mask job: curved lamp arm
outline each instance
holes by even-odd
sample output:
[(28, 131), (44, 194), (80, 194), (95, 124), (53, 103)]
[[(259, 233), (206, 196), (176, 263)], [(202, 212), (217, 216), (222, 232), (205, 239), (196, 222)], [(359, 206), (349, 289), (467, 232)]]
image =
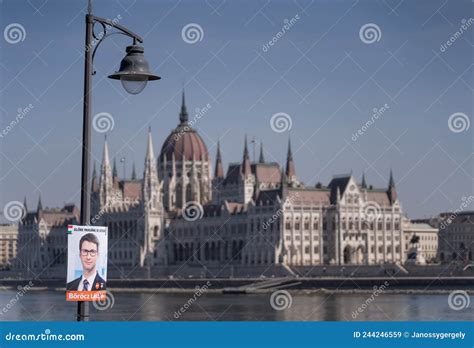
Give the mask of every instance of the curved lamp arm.
[[(87, 21), (93, 25), (97, 23), (101, 24), (103, 29), (103, 33), (102, 37), (98, 38), (95, 34), (92, 28), (92, 34), (94, 38), (99, 40), (95, 46), (92, 55), (92, 66), (93, 64), (95, 55), (98, 48), (104, 39), (109, 36), (116, 34), (121, 34), (133, 38), (133, 44), (135, 45), (137, 41), (143, 44), (143, 39), (137, 34), (136, 34), (125, 27), (114, 22), (108, 19), (103, 18), (89, 14), (85, 16), (87, 16)], [(111, 33), (107, 33), (107, 29), (111, 27), (112, 27), (120, 31)], [(92, 75), (96, 75), (96, 72), (93, 68)]]
[(143, 39), (137, 34), (129, 30), (125, 27), (114, 22), (110, 20), (99, 17), (92, 15), (88, 15), (93, 23), (97, 22), (107, 26), (107, 25), (115, 28), (119, 30), (125, 34), (126, 35), (141, 43), (143, 43)]

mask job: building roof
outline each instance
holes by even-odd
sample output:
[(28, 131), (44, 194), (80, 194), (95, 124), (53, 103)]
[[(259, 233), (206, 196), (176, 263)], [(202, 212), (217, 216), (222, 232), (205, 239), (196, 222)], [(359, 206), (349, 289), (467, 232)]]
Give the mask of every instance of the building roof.
[(281, 172), (280, 167), (278, 163), (272, 162), (274, 163), (252, 163), (251, 168), (252, 173), (255, 175), (256, 181), (262, 183), (279, 184), (281, 179)]
[(419, 231), (432, 232), (436, 232), (439, 230), (438, 229), (433, 227), (427, 223), (419, 223), (409, 222), (405, 228), (404, 229), (404, 230), (409, 231)]
[(204, 142), (198, 133), (193, 129), (185, 125), (179, 125), (176, 129), (172, 131), (163, 144), (160, 155), (160, 159), (162, 162), (166, 155), (167, 160), (171, 160), (174, 155), (175, 161), (180, 161), (184, 158), (187, 161), (193, 161), (193, 159), (199, 161), (202, 159), (208, 159), (209, 157), (207, 148)]
[(380, 207), (386, 206), (390, 206), (390, 200), (388, 195), (386, 191), (376, 190), (367, 190), (367, 201), (373, 202), (377, 203)]
[(289, 188), (287, 192), (287, 198), (291, 203), (301, 205), (299, 204), (320, 205), (330, 205), (330, 191), (326, 189), (295, 189)]
[(281, 189), (274, 189), (272, 190), (263, 190), (259, 191), (258, 195), (255, 201), (256, 205), (273, 205), (277, 203), (279, 197), (281, 197)]
[(131, 180), (129, 181), (121, 181), (120, 184), (120, 190), (121, 190), (123, 194), (123, 198), (126, 199), (133, 201), (141, 199), (142, 195), (142, 182), (137, 180)]
[[(271, 163), (254, 163), (250, 164), (251, 172), (255, 177), (257, 182), (275, 184), (279, 184), (281, 180), (281, 171), (278, 163), (273, 162)], [(241, 163), (230, 163), (223, 183), (224, 185), (231, 184), (237, 184), (241, 173)]]
[(80, 220), (79, 213), (79, 209), (73, 205), (70, 204), (61, 209), (59, 208), (51, 208), (41, 209), (35, 212), (28, 212), (25, 217), (22, 221), (25, 224), (33, 224), (43, 220), (51, 227), (58, 226), (66, 226), (67, 224), (76, 223)]
[(441, 221), (448, 221), (451, 225), (451, 223), (472, 224), (474, 224), (474, 211), (464, 211), (462, 212), (445, 212), (440, 214), (439, 216)]
[(227, 172), (225, 178), (223, 182), (223, 185), (233, 184), (237, 184), (240, 176), (240, 170), (241, 164), (239, 163), (233, 163), (229, 164)]
[(346, 176), (334, 177), (329, 184), (328, 187), (330, 190), (330, 200), (331, 204), (335, 204), (337, 200), (337, 191), (339, 190), (341, 196), (343, 195), (346, 189), (351, 177), (352, 176), (348, 175)]

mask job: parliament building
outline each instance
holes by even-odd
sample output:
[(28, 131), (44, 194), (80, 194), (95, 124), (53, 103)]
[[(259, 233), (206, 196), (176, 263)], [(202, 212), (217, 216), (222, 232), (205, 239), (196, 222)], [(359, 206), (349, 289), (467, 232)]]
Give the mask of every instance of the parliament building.
[[(92, 205), (91, 224), (109, 227), (109, 269), (175, 269), (185, 266), (200, 269), (216, 266), (248, 267), (277, 265), (290, 269), (295, 266), (338, 265), (369, 265), (404, 262), (403, 214), (391, 172), (386, 188), (374, 188), (367, 184), (364, 175), (360, 183), (351, 175), (336, 176), (325, 186), (319, 183), (309, 187), (299, 180), (289, 141), (285, 166), (265, 160), (262, 145), (258, 161), (251, 161), (246, 138), (244, 142), (241, 160), (224, 168), (219, 143), (214, 163), (204, 141), (190, 123), (183, 93), (178, 125), (165, 140), (156, 158), (151, 130), (148, 131), (144, 170), (142, 177), (138, 179), (134, 169), (130, 180), (119, 179), (115, 163), (111, 165), (108, 146), (105, 139), (100, 174), (94, 169), (92, 184)], [(32, 268), (59, 267), (65, 263), (66, 234), (65, 225), (78, 222), (78, 210), (72, 206), (56, 211), (46, 211), (40, 205), (36, 212), (29, 212), (19, 224), (19, 243), (28, 241), (28, 248), (19, 249), (20, 263)]]

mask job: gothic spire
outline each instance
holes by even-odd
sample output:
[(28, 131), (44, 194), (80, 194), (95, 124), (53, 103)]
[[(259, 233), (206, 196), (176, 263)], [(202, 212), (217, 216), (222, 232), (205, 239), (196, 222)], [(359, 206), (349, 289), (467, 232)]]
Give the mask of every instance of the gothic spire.
[(243, 160), (241, 170), (242, 174), (243, 174), (246, 176), (251, 174), (251, 169), (249, 155), (247, 143), (247, 135), (245, 135), (244, 149)]
[(291, 179), (292, 181), (292, 177), (296, 176), (295, 166), (294, 163), (291, 147), (291, 142), (289, 138), (288, 143), (287, 161), (286, 164), (286, 175), (290, 181)]
[(220, 146), (220, 141), (218, 141), (217, 145), (217, 149), (216, 160), (214, 177), (217, 178), (224, 178), (224, 173), (221, 155)]
[(105, 134), (104, 140), (103, 157), (102, 163), (102, 167), (106, 166), (110, 166), (109, 152), (108, 150), (107, 137)]
[(27, 201), (27, 199), (25, 195), (24, 197), (24, 203), (23, 201), (24, 212), (28, 212)]
[(265, 163), (264, 157), (263, 146), (263, 142), (261, 142), (260, 145), (260, 150), (259, 163)]
[(153, 160), (154, 158), (153, 144), (152, 141), (151, 127), (149, 127), (148, 132), (147, 144), (147, 148), (146, 159), (149, 160)]
[(396, 200), (397, 198), (397, 194), (395, 186), (395, 181), (394, 181), (392, 169), (390, 171), (390, 175), (387, 193), (389, 197), (391, 204), (393, 204)]
[(109, 153), (107, 141), (107, 137), (105, 135), (104, 140), (103, 157), (102, 161), (100, 178), (99, 183), (99, 192), (100, 202), (101, 206), (102, 206), (110, 202), (112, 193), (112, 187), (113, 181), (111, 169), (110, 164)]
[(365, 172), (363, 172), (362, 176), (362, 180), (361, 187), (365, 189), (367, 188), (365, 174)]
[(43, 210), (42, 202), (41, 198), (41, 194), (40, 193), (38, 200), (37, 208), (37, 212), (41, 211), (42, 210)]
[(148, 132), (147, 151), (145, 159), (144, 171), (143, 176), (143, 184), (142, 188), (143, 198), (147, 208), (155, 209), (159, 203), (157, 197), (159, 186), (157, 167), (154, 155), (153, 149), (153, 145), (151, 132), (151, 128), (149, 128)]
[(136, 171), (135, 164), (133, 161), (132, 174), (131, 179), (134, 180), (136, 180)]
[(389, 188), (393, 187), (395, 190), (395, 184), (393, 176), (393, 172), (391, 168), (390, 171), (389, 184)]
[(188, 114), (185, 102), (185, 96), (184, 87), (182, 93), (182, 98), (181, 111), (179, 116), (180, 118), (180, 122), (181, 124), (185, 124), (188, 123)]

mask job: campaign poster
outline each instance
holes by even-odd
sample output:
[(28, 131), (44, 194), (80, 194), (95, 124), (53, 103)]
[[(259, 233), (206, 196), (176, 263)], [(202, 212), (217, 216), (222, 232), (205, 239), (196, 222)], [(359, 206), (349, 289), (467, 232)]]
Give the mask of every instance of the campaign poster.
[(99, 226), (90, 226), (68, 225), (67, 237), (68, 241), (68, 253), (66, 295), (66, 301), (95, 301), (104, 300), (106, 296), (107, 266), (107, 236), (108, 228)]

